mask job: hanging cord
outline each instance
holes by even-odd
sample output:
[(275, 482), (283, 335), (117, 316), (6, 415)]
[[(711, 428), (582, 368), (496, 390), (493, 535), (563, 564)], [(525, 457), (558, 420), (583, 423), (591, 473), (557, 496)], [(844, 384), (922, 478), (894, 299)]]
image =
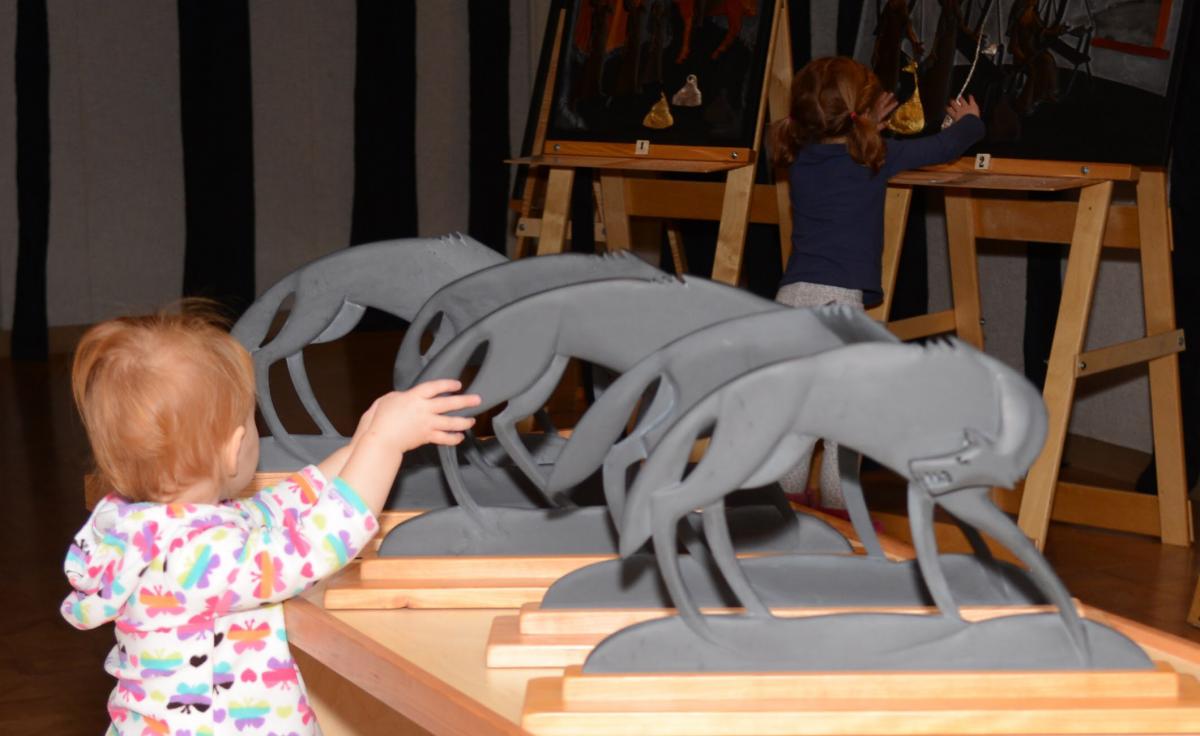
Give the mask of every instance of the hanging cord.
[[(984, 34), (978, 32), (976, 47), (971, 65), (967, 76), (958, 94), (955, 99), (960, 102), (971, 81), (976, 69), (981, 53)], [(948, 127), (954, 122), (949, 113), (944, 118), (941, 127), (943, 130)]]

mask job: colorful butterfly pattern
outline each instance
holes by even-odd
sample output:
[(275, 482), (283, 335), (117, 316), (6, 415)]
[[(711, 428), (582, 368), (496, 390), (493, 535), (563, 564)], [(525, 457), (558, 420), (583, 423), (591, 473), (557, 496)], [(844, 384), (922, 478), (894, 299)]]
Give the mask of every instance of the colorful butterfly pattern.
[(251, 498), (214, 505), (134, 503), (114, 494), (102, 500), (68, 551), (64, 567), (74, 592), (63, 601), (62, 614), (76, 628), (93, 628), (114, 620), (117, 642), (104, 667), (118, 681), (109, 699), (110, 735), (123, 736), (309, 735), (320, 732), (302, 681), (288, 647), (281, 602), (352, 560), (378, 530), (378, 524), (358, 495), (338, 478), (328, 482), (315, 467), (309, 467)]

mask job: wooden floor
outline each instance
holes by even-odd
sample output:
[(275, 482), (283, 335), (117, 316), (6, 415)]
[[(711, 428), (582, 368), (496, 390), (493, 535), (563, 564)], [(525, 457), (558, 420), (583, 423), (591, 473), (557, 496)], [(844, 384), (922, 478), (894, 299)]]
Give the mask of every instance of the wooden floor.
[[(84, 522), (81, 478), (88, 468), (88, 448), (69, 396), (69, 357), (58, 355), (47, 364), (0, 361), (0, 461), (9, 507), (0, 558), (9, 581), (0, 614), (0, 734), (63, 736), (102, 733), (106, 723), (104, 703), (113, 683), (101, 667), (112, 641), (110, 628), (83, 633), (69, 628), (56, 609), (68, 589), (60, 566), (72, 535)], [(1055, 524), (1051, 530), (1048, 555), (1071, 591), (1085, 602), (1200, 642), (1200, 630), (1187, 626), (1184, 618), (1200, 565), (1200, 558), (1194, 550), (1161, 546), (1153, 539)], [(314, 386), (347, 387), (340, 391), (317, 392), (334, 420), (345, 432), (375, 393), (386, 389), (397, 336), (377, 334), (354, 337), (343, 347), (319, 346), (307, 360)], [(556, 397), (556, 408), (568, 415), (579, 393), (569, 389)], [(293, 407), (282, 410), (286, 418), (296, 413)]]

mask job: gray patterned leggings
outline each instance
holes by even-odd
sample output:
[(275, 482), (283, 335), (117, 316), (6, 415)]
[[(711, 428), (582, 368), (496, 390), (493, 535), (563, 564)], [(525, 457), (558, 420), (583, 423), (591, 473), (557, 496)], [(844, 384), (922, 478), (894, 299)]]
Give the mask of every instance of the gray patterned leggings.
[[(806, 282), (794, 282), (780, 288), (775, 299), (778, 303), (793, 307), (814, 307), (836, 304), (846, 305), (863, 310), (863, 291)], [(824, 439), (822, 465), (820, 477), (820, 505), (830, 508), (845, 508), (838, 467), (836, 443)], [(781, 479), (780, 483), (786, 493), (804, 493), (807, 487), (810, 465), (815, 445), (810, 445), (801, 457), (797, 465)]]

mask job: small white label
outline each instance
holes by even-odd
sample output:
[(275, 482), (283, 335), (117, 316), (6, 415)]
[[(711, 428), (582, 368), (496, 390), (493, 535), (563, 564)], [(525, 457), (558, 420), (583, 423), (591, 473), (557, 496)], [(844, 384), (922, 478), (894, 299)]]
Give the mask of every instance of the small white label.
[(980, 171), (985, 171), (990, 169), (991, 163), (991, 158), (990, 154), (980, 153), (975, 156), (975, 170)]
[(636, 141), (635, 146), (635, 155), (646, 155), (649, 153), (650, 145), (650, 140), (641, 139)]

